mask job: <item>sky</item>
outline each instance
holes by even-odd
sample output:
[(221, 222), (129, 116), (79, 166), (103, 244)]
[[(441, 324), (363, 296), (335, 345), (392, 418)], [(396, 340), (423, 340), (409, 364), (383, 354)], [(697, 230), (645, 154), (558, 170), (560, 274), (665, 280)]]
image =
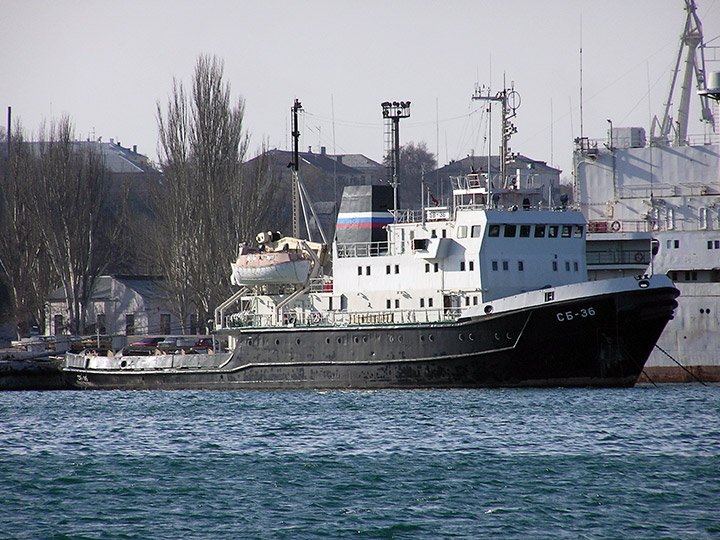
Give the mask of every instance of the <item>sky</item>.
[[(7, 106), (31, 136), (43, 125), (66, 114), (72, 120), (77, 139), (113, 140), (158, 160), (157, 106), (165, 108), (175, 78), (189, 87), (198, 55), (213, 55), (224, 61), (224, 74), (234, 98), (245, 99), (245, 128), (251, 137), (251, 154), (265, 143), (272, 148), (290, 148), (290, 109), (295, 99), (302, 101), (300, 149), (318, 152), (323, 145), (329, 153), (360, 153), (381, 162), (386, 147), (381, 105), (383, 101), (411, 101), (411, 117), (400, 121), (400, 142), (425, 142), (441, 166), (471, 154), (488, 154), (486, 106), (471, 99), (477, 84), (496, 92), (512, 85), (522, 98), (514, 122), (519, 131), (510, 141), (511, 150), (563, 169), (562, 178), (570, 178), (573, 143), (575, 137), (604, 138), (611, 119), (614, 127), (649, 126), (652, 116), (662, 114), (685, 19), (684, 0), (362, 0), (238, 0), (234, 1), (142, 0), (0, 0), (0, 49), (2, 53), (0, 91), (3, 125), (7, 122)], [(707, 71), (720, 71), (720, 0), (696, 0), (706, 43), (719, 49), (709, 50)], [(688, 133), (701, 135), (707, 131), (700, 122), (695, 98)], [(497, 154), (497, 113), (493, 113), (490, 143), (493, 154)]]

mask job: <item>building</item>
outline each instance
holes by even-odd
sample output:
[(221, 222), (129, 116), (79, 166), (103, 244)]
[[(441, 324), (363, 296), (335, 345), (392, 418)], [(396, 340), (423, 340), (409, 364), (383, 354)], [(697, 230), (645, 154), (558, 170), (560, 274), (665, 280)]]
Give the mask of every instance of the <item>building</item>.
[[(163, 278), (150, 276), (106, 275), (97, 278), (86, 313), (85, 333), (117, 336), (198, 333), (197, 317), (191, 319), (183, 333), (183, 326), (177, 315), (171, 311)], [(67, 333), (68, 314), (64, 289), (58, 287), (46, 301), (46, 335), (57, 335)]]

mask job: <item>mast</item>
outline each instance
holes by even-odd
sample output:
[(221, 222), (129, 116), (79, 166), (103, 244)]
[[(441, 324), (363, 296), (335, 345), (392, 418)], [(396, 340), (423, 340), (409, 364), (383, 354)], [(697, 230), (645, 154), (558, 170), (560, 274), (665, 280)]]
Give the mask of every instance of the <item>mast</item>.
[(292, 212), (293, 234), (293, 238), (299, 238), (300, 234), (300, 219), (299, 215), (300, 209), (300, 190), (298, 181), (299, 161), (299, 140), (300, 134), (298, 124), (298, 111), (302, 110), (302, 106), (298, 99), (295, 99), (294, 103), (291, 109), (292, 115), (292, 129), (291, 133), (293, 140), (293, 159), (291, 163), (292, 169)]
[[(501, 138), (499, 162), (500, 180), (500, 188), (508, 188), (507, 166), (513, 161), (515, 157), (510, 151), (508, 144), (510, 137), (517, 132), (517, 128), (510, 120), (516, 116), (516, 111), (520, 104), (520, 96), (512, 84), (510, 89), (506, 88), (499, 92), (495, 96), (491, 96), (489, 88), (487, 96), (482, 94), (482, 88), (477, 87), (472, 97), (473, 100), (487, 101), (491, 107), (492, 103), (496, 102), (501, 104)], [(490, 154), (491, 143), (489, 139), (488, 144), (488, 191), (491, 187), (490, 180), (491, 165)], [(487, 124), (491, 125), (490, 117)], [(490, 134), (490, 126), (488, 130)]]
[(381, 104), (383, 112), (383, 118), (386, 119), (386, 144), (391, 164), (390, 169), (391, 177), (390, 181), (393, 188), (394, 198), (394, 211), (395, 221), (397, 221), (398, 199), (399, 171), (400, 146), (399, 127), (399, 119), (410, 117), (410, 101), (392, 102), (386, 101)]

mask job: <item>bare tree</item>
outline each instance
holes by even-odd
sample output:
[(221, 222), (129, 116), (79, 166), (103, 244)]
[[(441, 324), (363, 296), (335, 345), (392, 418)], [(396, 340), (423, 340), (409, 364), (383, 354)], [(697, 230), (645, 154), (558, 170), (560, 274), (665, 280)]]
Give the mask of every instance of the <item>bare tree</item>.
[[(106, 183), (106, 173), (101, 155), (87, 145), (79, 145), (73, 141), (73, 130), (69, 118), (65, 117), (51, 127), (46, 141), (44, 131), (39, 144), (39, 177), (33, 196), (35, 215), (50, 262), (64, 290), (69, 314), (68, 326), (72, 334), (84, 332), (85, 312), (96, 279), (103, 271), (110, 260), (111, 244), (117, 233), (111, 232), (117, 225), (104, 210)], [(109, 227), (110, 231), (100, 232), (104, 227)]]
[(50, 268), (41, 232), (35, 217), (33, 194), (38, 179), (39, 163), (30, 146), (25, 141), (22, 128), (18, 122), (11, 137), (11, 150), (4, 165), (4, 170), (0, 177), (0, 231), (0, 279), (6, 284), (19, 337), (27, 335), (31, 320), (42, 324), (44, 317), (44, 300), (56, 283), (53, 273)]
[(153, 199), (157, 226), (153, 244), (159, 266), (167, 281), (169, 294), (175, 306), (175, 311), (185, 326), (192, 305), (199, 313), (201, 322), (208, 320), (216, 306), (230, 294), (230, 263), (235, 257), (238, 242), (254, 237), (256, 224), (268, 206), (272, 193), (273, 179), (266, 161), (251, 171), (242, 166), (250, 137), (243, 131), (244, 103), (241, 97), (233, 104), (230, 97), (230, 85), (223, 81), (223, 62), (214, 57), (201, 56), (196, 64), (191, 93), (187, 95), (181, 82), (175, 80), (165, 114), (158, 102), (157, 113), (160, 136), (159, 152), (165, 179)]
[[(423, 181), (423, 177), (430, 174), (436, 167), (436, 162), (435, 155), (428, 150), (426, 143), (422, 141), (418, 143), (410, 142), (400, 147), (399, 167), (401, 207), (408, 208), (419, 206), (421, 201), (421, 185)], [(388, 167), (390, 158), (388, 154), (383, 163)]]

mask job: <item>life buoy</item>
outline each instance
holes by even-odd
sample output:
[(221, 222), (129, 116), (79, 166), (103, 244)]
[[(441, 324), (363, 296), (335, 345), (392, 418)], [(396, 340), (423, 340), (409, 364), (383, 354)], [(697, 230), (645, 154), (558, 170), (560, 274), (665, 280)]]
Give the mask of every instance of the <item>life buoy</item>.
[(311, 317), (311, 320), (312, 324), (319, 324), (321, 320), (322, 317), (320, 313), (318, 312), (314, 312)]
[(641, 252), (637, 252), (634, 256), (634, 260), (639, 263), (643, 261), (644, 257), (642, 253)]
[(621, 223), (618, 221), (613, 221), (611, 225), (611, 229), (613, 232), (617, 232), (621, 230)]

